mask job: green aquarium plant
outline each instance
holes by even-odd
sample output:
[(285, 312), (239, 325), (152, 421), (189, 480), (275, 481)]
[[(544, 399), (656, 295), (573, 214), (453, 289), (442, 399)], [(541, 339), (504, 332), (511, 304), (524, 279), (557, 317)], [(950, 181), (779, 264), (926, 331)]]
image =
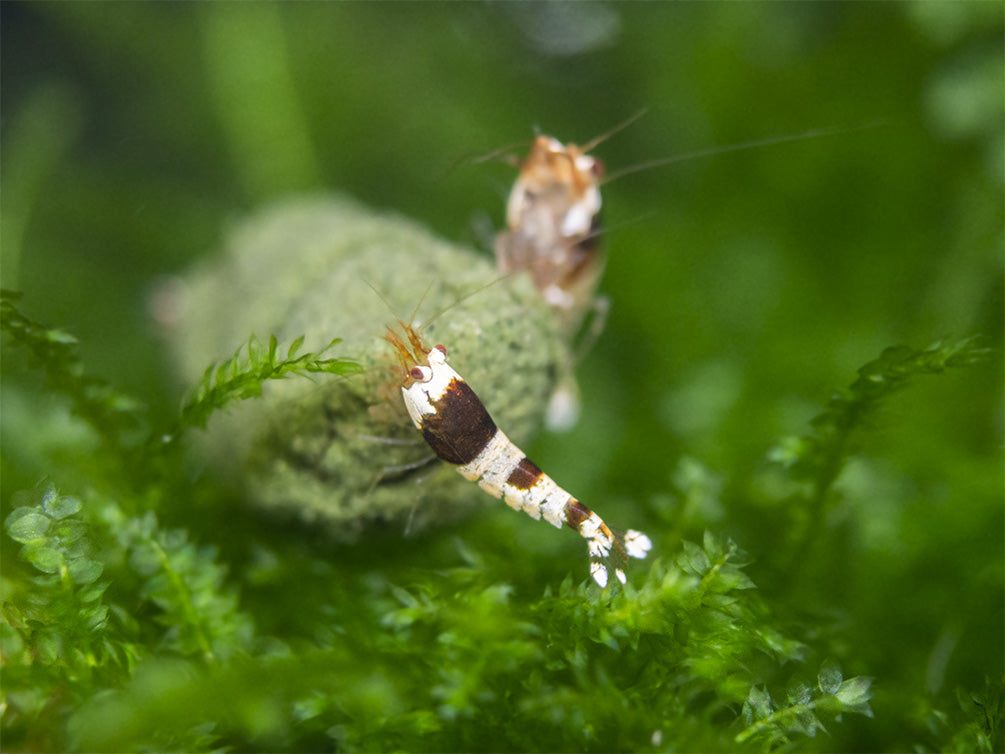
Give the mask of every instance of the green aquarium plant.
[[(155, 427), (139, 402), (85, 371), (73, 337), (29, 319), (9, 292), (2, 298), (5, 351), (29, 357), (15, 372), (14, 401), (47, 401), (36, 446), (18, 451), (48, 478), (16, 495), (5, 515), (2, 718), (7, 745), (34, 750), (254, 749), (423, 750), (767, 750), (798, 748), (843, 724), (850, 712), (872, 718), (872, 677), (842, 672), (839, 630), (813, 631), (791, 606), (774, 605), (756, 587), (740, 544), (709, 528), (695, 543), (686, 533), (721, 503), (714, 472), (691, 460), (676, 475), (670, 502), (654, 505), (652, 559), (635, 566), (627, 586), (600, 590), (589, 580), (573, 543), (496, 505), (451, 534), (416, 536), (408, 518), (439, 526), (489, 499), (447, 469), (383, 471), (414, 430), (395, 404), (378, 323), (395, 319), (398, 305), (452, 307), (425, 324), (427, 335), (451, 342), (472, 383), (491, 387), (487, 401), (517, 433), (528, 433), (546, 403), (566, 347), (551, 335), (531, 296), (467, 273), (446, 290), (414, 298), (424, 264), (405, 274), (411, 258), (438, 242), (409, 224), (340, 199), (290, 202), (262, 214), (236, 232), (228, 253), (171, 290), (183, 299), (168, 326), (177, 360), (195, 383), (175, 417)], [(788, 514), (776, 559), (805, 558), (809, 540), (828, 537), (819, 522), (835, 501), (830, 491), (857, 447), (853, 439), (902, 385), (922, 375), (974, 364), (987, 354), (970, 340), (917, 349), (889, 349), (815, 419), (811, 435), (781, 442), (767, 457), (801, 494), (776, 501)], [(982, 726), (975, 701), (948, 735), (988, 751), (999, 734), (997, 711)], [(304, 450), (324, 437), (331, 446), (359, 441), (356, 461), (334, 446), (314, 456)], [(470, 252), (445, 248), (439, 272), (447, 279)], [(312, 265), (319, 271), (301, 278), (276, 258)], [(531, 344), (527, 361), (512, 369), (512, 344)], [(46, 434), (71, 425), (73, 452)], [(235, 343), (245, 343), (222, 361), (202, 364)], [(443, 514), (423, 510), (429, 498), (439, 500)]]
[[(0, 2), (4, 120), (0, 146), (0, 602), (0, 749), (14, 751), (493, 751), (1004, 752), (1005, 611), (1002, 382), (1005, 37), (1000, 3), (36, 3)], [(400, 404), (400, 371), (382, 336), (401, 320), (440, 344), (503, 429), (551, 476), (612, 524), (646, 532), (654, 550), (604, 591), (590, 580), (580, 537), (518, 515), (431, 457)], [(537, 133), (581, 145), (604, 163), (602, 231), (586, 234), (607, 256), (599, 291), (612, 306), (591, 352), (577, 352), (520, 275), (500, 280), (490, 259), (519, 160)], [(582, 417), (566, 434), (539, 431), (549, 400), (577, 379)], [(642, 107), (649, 113), (607, 140), (595, 141)]]

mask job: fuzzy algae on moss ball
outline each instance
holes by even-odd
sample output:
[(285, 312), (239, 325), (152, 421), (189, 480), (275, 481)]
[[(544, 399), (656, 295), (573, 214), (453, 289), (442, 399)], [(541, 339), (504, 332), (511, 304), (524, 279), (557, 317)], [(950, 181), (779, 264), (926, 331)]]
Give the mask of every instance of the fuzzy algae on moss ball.
[(413, 311), (427, 345), (445, 344), (452, 364), (477, 391), (501, 427), (517, 442), (525, 442), (538, 429), (558, 377), (568, 369), (568, 350), (551, 315), (526, 278), (517, 275), (502, 280), (485, 255), (437, 239), (413, 222), (333, 196), (292, 199), (267, 208), (240, 223), (230, 234), (223, 253), (193, 271), (184, 281), (178, 314), (167, 334), (182, 379), (194, 383), (208, 365), (232, 355), (253, 334), (264, 340), (275, 334), (282, 349), (296, 338), (305, 335), (303, 350), (319, 350), (334, 338), (342, 338), (333, 355), (355, 359), (364, 370), (349, 377), (292, 378), (264, 384), (261, 398), (240, 403), (212, 418), (202, 448), (209, 464), (239, 482), (248, 500), (266, 511), (294, 516), (345, 541), (376, 529), (415, 530), (453, 519), (492, 500), (441, 463), (417, 464), (432, 455), (404, 413), (394, 359), (381, 337), (397, 316), (406, 321)]

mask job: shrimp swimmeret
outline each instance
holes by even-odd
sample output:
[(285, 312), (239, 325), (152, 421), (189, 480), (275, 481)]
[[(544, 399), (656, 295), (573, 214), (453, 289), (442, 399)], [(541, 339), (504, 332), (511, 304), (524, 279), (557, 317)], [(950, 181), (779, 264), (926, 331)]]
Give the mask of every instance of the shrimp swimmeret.
[(626, 582), (624, 564), (628, 557), (645, 558), (653, 543), (641, 532), (629, 530), (623, 535), (615, 535), (599, 516), (557, 485), (498, 429), (482, 402), (460, 375), (447, 364), (446, 348), (440, 344), (428, 349), (412, 326), (399, 321), (405, 337), (390, 329), (385, 337), (396, 352), (404, 371), (402, 391), (406, 408), (413, 422), (436, 455), (456, 467), (460, 474), (496, 498), (503, 498), (509, 506), (561, 528), (563, 524), (577, 531), (588, 542), (591, 576), (601, 588), (606, 587), (609, 579), (608, 562), (613, 562), (615, 576), (622, 583)]

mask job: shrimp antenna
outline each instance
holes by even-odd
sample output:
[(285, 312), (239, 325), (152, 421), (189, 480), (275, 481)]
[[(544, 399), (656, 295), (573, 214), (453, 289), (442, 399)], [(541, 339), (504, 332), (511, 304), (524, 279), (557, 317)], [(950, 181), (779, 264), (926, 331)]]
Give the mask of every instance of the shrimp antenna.
[(471, 164), (479, 164), (491, 161), (502, 156), (502, 161), (514, 167), (519, 165), (519, 158), (513, 153), (516, 148), (524, 148), (527, 144), (527, 139), (497, 148), (490, 152), (483, 154), (470, 150), (462, 154), (452, 161), (444, 168), (437, 173), (434, 180), (441, 181), (461, 167)]
[(657, 159), (644, 162), (609, 173), (602, 182), (605, 185), (616, 179), (648, 169), (704, 157), (714, 156), (731, 152), (740, 151), (835, 135), (874, 128), (886, 124), (886, 120), (879, 120), (856, 126), (812, 129), (798, 133), (753, 140), (733, 145), (709, 148), (671, 157)]
[[(594, 138), (579, 148), (585, 153), (590, 151), (600, 144), (604, 142), (647, 114), (649, 108), (642, 108), (627, 119), (600, 135)], [(471, 160), (476, 164), (483, 163), (494, 159), (502, 155), (507, 155), (506, 161), (513, 163), (516, 159), (510, 153), (518, 147), (525, 147), (527, 143), (525, 139), (501, 147)], [(543, 131), (535, 125), (534, 132), (539, 135)]]
[(409, 321), (410, 323), (414, 322), (419, 309), (431, 290), (435, 281), (435, 278), (431, 279), (425, 290), (413, 309), (409, 317)]
[(624, 130), (648, 113), (648, 108), (642, 108), (628, 118), (607, 131), (580, 146), (581, 152), (586, 153), (591, 151), (599, 145), (618, 133)]
[(515, 163), (517, 158), (511, 152), (518, 147), (526, 147), (528, 141), (524, 139), (498, 148), (487, 153), (476, 157), (471, 158), (473, 163), (478, 164), (484, 163), (493, 160), (502, 155), (506, 156), (505, 162)]
[[(497, 277), (491, 281), (477, 287), (453, 301), (438, 311), (431, 317), (422, 323), (423, 328), (432, 323), (441, 316), (470, 298), (486, 289), (515, 274), (511, 273)], [(396, 320), (403, 322), (385, 295), (369, 280), (364, 279), (365, 283), (371, 288)], [(409, 323), (414, 322), (419, 309), (436, 282), (435, 278), (430, 281), (421, 297), (409, 316)]]
[(441, 316), (470, 298), (505, 279), (510, 277), (516, 273), (512, 272), (497, 277), (489, 282), (477, 287), (455, 300), (445, 307), (436, 312), (432, 317), (423, 322), (422, 327), (425, 327), (433, 322)]
[(387, 298), (370, 280), (363, 278), (363, 282), (367, 284), (385, 306), (394, 318), (400, 320), (396, 311)]

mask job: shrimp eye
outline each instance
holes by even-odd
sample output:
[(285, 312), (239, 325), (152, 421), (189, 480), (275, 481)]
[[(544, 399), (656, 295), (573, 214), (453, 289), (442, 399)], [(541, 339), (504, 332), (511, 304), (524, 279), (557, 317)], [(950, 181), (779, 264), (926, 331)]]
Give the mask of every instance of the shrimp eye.
[(435, 349), (441, 352), (444, 358), (446, 358), (447, 354), (447, 350), (445, 346), (441, 344), (439, 344), (434, 346)]
[(414, 381), (426, 382), (431, 376), (431, 370), (427, 367), (415, 366), (410, 369), (409, 375)]
[(592, 172), (595, 177), (600, 178), (604, 175), (605, 171), (605, 166), (603, 162), (599, 159), (595, 158), (594, 163), (592, 167)]

